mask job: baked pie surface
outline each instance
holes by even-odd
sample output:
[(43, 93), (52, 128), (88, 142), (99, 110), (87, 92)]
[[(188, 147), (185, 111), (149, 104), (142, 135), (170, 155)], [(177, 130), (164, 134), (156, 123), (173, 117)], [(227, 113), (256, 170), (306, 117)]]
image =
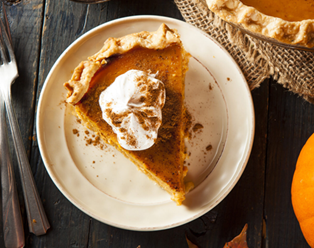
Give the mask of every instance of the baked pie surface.
[(206, 0), (208, 8), (224, 20), (235, 24), (253, 33), (277, 40), (277, 41), (285, 43), (289, 45), (298, 45), (309, 48), (314, 47), (314, 5), (312, 1), (302, 0), (295, 1), (291, 0), (275, 0), (277, 1), (265, 0)]
[[(135, 164), (144, 173), (171, 194), (173, 200), (180, 205), (185, 198), (185, 193), (191, 186), (186, 187), (184, 180), (188, 169), (183, 165), (185, 157), (184, 135), (185, 125), (185, 108), (183, 103), (184, 97), (184, 79), (188, 66), (189, 54), (185, 51), (177, 33), (163, 24), (157, 32), (144, 32), (133, 34), (118, 39), (109, 38), (100, 51), (86, 61), (81, 62), (75, 70), (70, 80), (64, 84), (68, 91), (67, 102), (74, 105), (77, 116), (82, 120), (86, 126), (99, 134), (104, 141), (114, 146)], [(166, 90), (166, 100), (162, 112), (162, 123), (159, 129), (157, 139), (152, 147), (142, 151), (132, 151), (122, 148), (118, 142), (117, 137), (110, 126), (102, 117), (101, 109), (98, 102), (101, 92), (111, 85), (118, 76), (135, 69), (154, 74), (163, 82)]]

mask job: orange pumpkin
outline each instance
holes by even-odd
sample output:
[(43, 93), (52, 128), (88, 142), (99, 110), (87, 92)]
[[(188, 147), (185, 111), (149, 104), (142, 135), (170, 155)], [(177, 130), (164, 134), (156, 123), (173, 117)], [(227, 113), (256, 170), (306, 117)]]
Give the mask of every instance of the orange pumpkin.
[(314, 246), (314, 133), (308, 140), (302, 149), (299, 155), (297, 162), (296, 167), (293, 178), (291, 190), (291, 196), (293, 208), (296, 216), (298, 220), (303, 234), (305, 238), (309, 245), (313, 248)]

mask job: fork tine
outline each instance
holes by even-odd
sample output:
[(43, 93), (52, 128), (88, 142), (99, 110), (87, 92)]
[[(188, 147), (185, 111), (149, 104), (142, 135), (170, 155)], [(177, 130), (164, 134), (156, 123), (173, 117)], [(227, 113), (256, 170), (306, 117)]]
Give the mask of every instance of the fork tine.
[[(4, 39), (0, 39), (1, 41), (1, 46), (0, 52), (1, 50), (1, 56), (3, 57), (4, 63), (7, 63), (8, 61), (5, 51), (5, 47), (7, 48), (10, 58), (12, 62), (15, 61), (15, 57), (14, 52), (9, 39), (8, 35), (6, 31), (6, 29), (1, 18), (0, 19), (0, 27), (1, 37)], [(4, 41), (4, 45), (3, 43)], [(6, 62), (5, 60), (6, 58)]]
[(10, 28), (6, 12), (5, 6), (3, 0), (2, 2), (2, 6), (3, 14), (4, 24), (6, 28), (6, 31), (8, 35), (11, 45), (13, 44), (12, 42), (11, 31), (10, 33)]

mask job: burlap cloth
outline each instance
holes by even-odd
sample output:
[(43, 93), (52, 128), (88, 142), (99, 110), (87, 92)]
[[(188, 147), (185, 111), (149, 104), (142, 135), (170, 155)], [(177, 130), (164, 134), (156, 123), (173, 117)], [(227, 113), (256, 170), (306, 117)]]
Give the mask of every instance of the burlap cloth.
[(239, 65), (246, 78), (251, 90), (257, 87), (267, 78), (271, 76), (279, 83), (291, 91), (301, 96), (309, 102), (314, 103), (314, 53), (305, 51), (283, 48), (255, 38), (243, 33), (238, 29), (225, 22), (209, 10), (204, 0), (174, 0), (184, 19), (189, 23), (199, 28), (207, 33), (217, 40), (231, 55)]

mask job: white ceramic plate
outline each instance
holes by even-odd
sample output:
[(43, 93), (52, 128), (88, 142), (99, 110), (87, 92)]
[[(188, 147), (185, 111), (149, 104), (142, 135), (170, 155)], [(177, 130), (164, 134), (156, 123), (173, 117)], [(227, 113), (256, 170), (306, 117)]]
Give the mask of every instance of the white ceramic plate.
[[(102, 222), (125, 229), (146, 231), (167, 229), (189, 222), (206, 213), (218, 204), (232, 189), (240, 177), (246, 165), (252, 146), (254, 134), (254, 113), (251, 95), (244, 77), (239, 68), (229, 54), (213, 39), (193, 26), (178, 20), (156, 16), (135, 16), (106, 23), (95, 28), (77, 40), (63, 53), (53, 66), (47, 78), (41, 93), (37, 115), (37, 130), (39, 147), (46, 168), (53, 181), (63, 194), (76, 206), (87, 214)], [(192, 54), (186, 79), (186, 104), (193, 117), (193, 125), (199, 123), (204, 127), (192, 134), (192, 138), (187, 144), (190, 155), (186, 162), (189, 170), (187, 177), (195, 183), (196, 187), (189, 193), (182, 206), (176, 206), (167, 193), (136, 169), (135, 165), (114, 149), (108, 146), (103, 149), (90, 145), (86, 147), (86, 138), (92, 138), (92, 134), (84, 134), (85, 128), (77, 122), (75, 117), (71, 114), (72, 108), (63, 104), (67, 93), (62, 84), (71, 78), (71, 74), (78, 63), (99, 50), (108, 37), (120, 37), (130, 33), (157, 30), (161, 23), (165, 23), (171, 28), (177, 28), (186, 50)], [(73, 134), (73, 129), (77, 129), (79, 136)]]

